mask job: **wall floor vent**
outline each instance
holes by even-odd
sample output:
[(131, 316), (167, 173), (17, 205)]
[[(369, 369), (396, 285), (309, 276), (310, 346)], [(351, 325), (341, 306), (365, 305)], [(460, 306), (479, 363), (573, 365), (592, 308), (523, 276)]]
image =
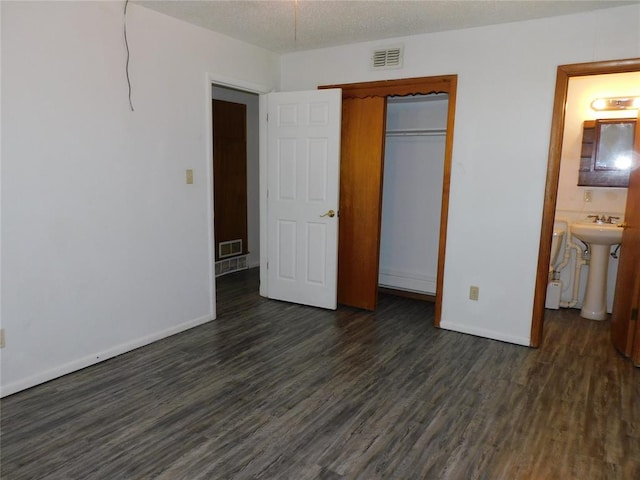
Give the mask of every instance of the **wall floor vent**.
[(383, 49), (375, 49), (372, 56), (372, 69), (397, 69), (402, 68), (403, 60), (403, 46), (396, 46)]
[(242, 239), (236, 239), (238, 240), (225, 241), (218, 244), (219, 251), (218, 254), (219, 258), (223, 258), (238, 255), (242, 253)]
[(218, 277), (226, 274), (248, 269), (247, 260), (247, 256), (245, 255), (222, 260), (215, 262), (215, 276)]

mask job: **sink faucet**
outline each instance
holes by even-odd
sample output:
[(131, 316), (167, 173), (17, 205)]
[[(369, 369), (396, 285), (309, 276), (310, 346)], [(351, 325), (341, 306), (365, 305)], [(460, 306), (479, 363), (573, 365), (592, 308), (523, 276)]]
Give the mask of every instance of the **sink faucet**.
[(593, 218), (593, 223), (598, 223), (615, 224), (614, 220), (618, 220), (621, 218), (617, 216), (610, 216), (606, 217), (604, 214), (600, 215), (594, 214), (596, 215), (590, 215), (586, 216), (589, 218)]

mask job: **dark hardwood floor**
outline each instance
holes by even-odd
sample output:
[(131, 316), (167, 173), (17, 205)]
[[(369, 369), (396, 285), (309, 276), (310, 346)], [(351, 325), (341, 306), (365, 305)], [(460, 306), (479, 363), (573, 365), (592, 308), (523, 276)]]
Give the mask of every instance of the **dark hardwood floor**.
[(222, 277), (218, 285), (218, 320), (1, 400), (1, 479), (8, 479), (365, 479), (640, 479), (640, 371), (614, 352), (608, 337), (609, 323), (581, 319), (576, 309), (548, 313), (543, 346), (537, 350), (433, 328), (433, 303), (383, 295), (375, 314), (342, 307), (335, 312), (266, 300), (258, 296), (258, 271), (254, 270)]

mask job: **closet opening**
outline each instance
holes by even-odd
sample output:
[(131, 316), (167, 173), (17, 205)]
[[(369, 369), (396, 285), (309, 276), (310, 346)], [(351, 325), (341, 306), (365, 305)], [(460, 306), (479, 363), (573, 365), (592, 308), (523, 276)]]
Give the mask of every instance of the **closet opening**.
[[(437, 246), (435, 284), (435, 327), (440, 325), (443, 293), (444, 267), (446, 242), (457, 79), (457, 74), (431, 77), (423, 77), (326, 86), (318, 88), (342, 88), (342, 120), (341, 137), (339, 229), (338, 252), (338, 278), (337, 293), (338, 303), (368, 310), (376, 310), (380, 279), (381, 255), (382, 235), (382, 223), (385, 146), (394, 142), (387, 138), (387, 110), (390, 103), (390, 112), (411, 108), (411, 101), (437, 94), (446, 94), (446, 120), (443, 124), (409, 127), (415, 130), (444, 129), (444, 149), (438, 194), (440, 205), (432, 226), (430, 219), (422, 218), (415, 222), (407, 221), (412, 228), (427, 225), (432, 233), (437, 232)], [(426, 275), (414, 272), (410, 274), (423, 282), (417, 286), (413, 277), (411, 286), (403, 285), (401, 292), (426, 290)], [(394, 97), (403, 97), (396, 106)], [(392, 238), (404, 232), (394, 231)], [(388, 274), (383, 283), (389, 283)], [(409, 102), (403, 107), (403, 102)]]
[(398, 295), (435, 302), (437, 287), (438, 254), (447, 126), (448, 93), (406, 96), (388, 96), (387, 103), (385, 141), (379, 268), (379, 292)]

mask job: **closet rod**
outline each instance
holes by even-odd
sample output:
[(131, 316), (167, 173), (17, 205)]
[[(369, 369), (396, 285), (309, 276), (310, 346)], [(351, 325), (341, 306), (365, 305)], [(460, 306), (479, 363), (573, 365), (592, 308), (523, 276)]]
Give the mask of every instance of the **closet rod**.
[(431, 128), (429, 129), (411, 129), (389, 130), (386, 132), (386, 136), (392, 137), (397, 136), (437, 136), (446, 135), (446, 128)]

